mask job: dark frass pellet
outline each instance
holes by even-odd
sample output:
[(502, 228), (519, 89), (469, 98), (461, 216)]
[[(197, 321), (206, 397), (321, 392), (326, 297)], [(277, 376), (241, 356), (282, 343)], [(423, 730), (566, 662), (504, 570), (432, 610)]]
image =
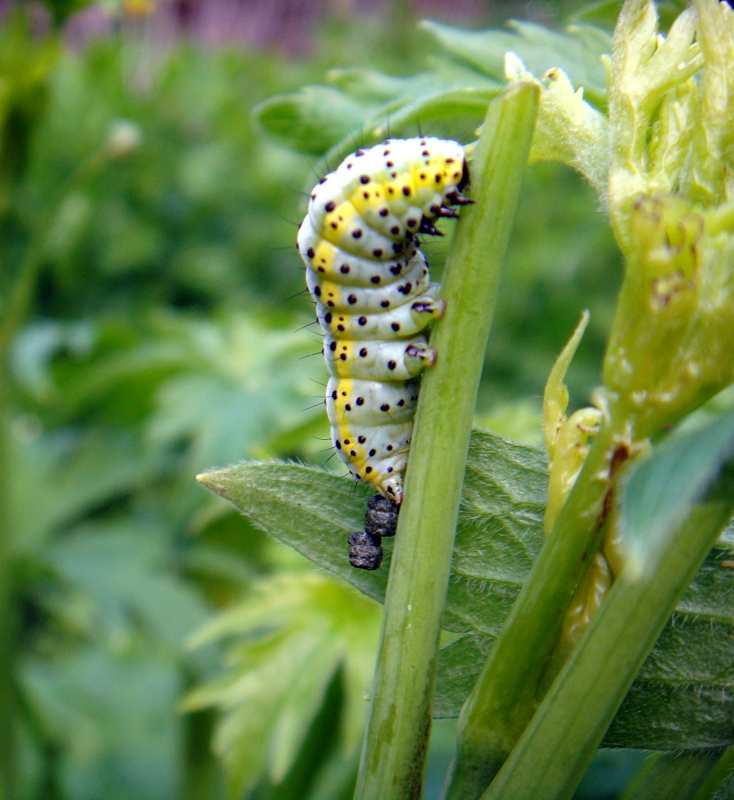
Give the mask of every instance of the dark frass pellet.
[(382, 548), (380, 542), (380, 537), (371, 535), (365, 531), (358, 531), (351, 534), (348, 539), (349, 549), (349, 561), (352, 566), (359, 569), (374, 570), (378, 568), (382, 562), (383, 554)]
[(365, 531), (373, 536), (386, 537), (395, 536), (400, 506), (392, 500), (376, 494), (367, 501), (367, 511), (365, 517)]

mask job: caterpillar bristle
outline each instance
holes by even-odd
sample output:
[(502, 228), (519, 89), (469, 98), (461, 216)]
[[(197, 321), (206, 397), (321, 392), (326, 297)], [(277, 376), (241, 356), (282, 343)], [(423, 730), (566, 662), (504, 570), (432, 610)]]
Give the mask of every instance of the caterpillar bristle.
[(286, 301), (289, 301), (297, 298), (303, 295), (308, 293), (308, 289), (304, 289), (297, 292), (287, 298), (286, 297)]
[(439, 210), (437, 216), (440, 217), (454, 219), (458, 219), (459, 215), (456, 210), (449, 207), (442, 206)]

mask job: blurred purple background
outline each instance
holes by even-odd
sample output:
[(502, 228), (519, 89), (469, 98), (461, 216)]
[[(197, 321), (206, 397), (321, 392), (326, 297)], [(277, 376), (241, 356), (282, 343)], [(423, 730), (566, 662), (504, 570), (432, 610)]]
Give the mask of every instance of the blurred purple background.
[[(120, 2), (95, 2), (74, 14), (66, 23), (66, 40), (72, 46), (81, 46), (90, 39), (117, 31), (134, 32), (162, 47), (183, 36), (206, 46), (240, 43), (253, 48), (269, 48), (291, 57), (303, 56), (311, 51), (319, 25), (329, 19), (368, 17), (383, 17), (388, 25), (396, 17), (430, 18), (475, 28), (497, 23), (511, 16), (551, 23), (564, 3), (487, 0), (124, 0)], [(49, 24), (47, 8), (32, 3), (22, 3), (29, 9), (39, 30)], [(16, 4), (19, 0), (0, 0), (0, 19)]]

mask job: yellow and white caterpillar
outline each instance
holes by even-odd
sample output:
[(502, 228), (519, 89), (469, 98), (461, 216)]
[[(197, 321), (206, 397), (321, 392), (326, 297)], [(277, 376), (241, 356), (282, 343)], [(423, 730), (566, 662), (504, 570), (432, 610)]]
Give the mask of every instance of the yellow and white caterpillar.
[(403, 474), (406, 467), (421, 370), (435, 362), (437, 353), (428, 344), (424, 329), (444, 312), (445, 302), (438, 297), (440, 285), (430, 282), (426, 259), (417, 246), (417, 233), (438, 234), (432, 223), (438, 216), (456, 217), (451, 206), (471, 202), (461, 194), (469, 180), (463, 147), (457, 142), (426, 137), (393, 140), (351, 154), (313, 189), (306, 216), (298, 231), (298, 248), (307, 267), (307, 286), (316, 303), (317, 319), (324, 331), (324, 353), (330, 376), (325, 399), (334, 447), (352, 474), (359, 480), (374, 487), (382, 495), (399, 505), (403, 498)]

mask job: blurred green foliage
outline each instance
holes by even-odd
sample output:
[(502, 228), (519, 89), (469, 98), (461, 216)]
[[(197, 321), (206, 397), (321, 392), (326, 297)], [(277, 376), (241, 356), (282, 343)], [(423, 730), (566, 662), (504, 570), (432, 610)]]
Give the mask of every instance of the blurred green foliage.
[[(313, 578), (306, 564), (193, 483), (197, 471), (247, 458), (293, 458), (325, 463), (326, 420), (318, 405), (324, 373), (318, 339), (300, 328), (311, 321), (299, 264), (293, 241), (303, 206), (301, 192), (313, 182), (313, 156), (297, 155), (269, 141), (249, 117), (254, 104), (320, 79), (328, 66), (367, 64), (397, 32), (376, 24), (332, 24), (311, 61), (288, 63), (270, 54), (204, 49), (182, 42), (156, 54), (133, 35), (114, 35), (75, 51), (63, 48), (57, 29), (38, 36), (21, 15), (8, 17), (0, 28), (0, 314), (8, 337), (2, 355), (0, 471), (0, 614), (9, 614), (0, 677), (12, 678), (12, 697), (3, 701), (13, 720), (5, 732), (0, 764), (14, 764), (14, 796), (23, 800), (156, 800), (224, 797), (223, 781), (210, 747), (214, 715), (206, 710), (181, 714), (182, 696), (220, 673), (221, 639), (246, 676), (267, 675), (282, 641), (308, 640), (315, 612), (322, 632), (318, 686), (285, 697), (278, 710), (263, 695), (260, 721), (245, 744), (257, 773), (268, 749), (270, 777), (259, 776), (256, 798), (347, 798), (354, 772), (355, 734), (343, 739), (339, 725), (356, 726), (365, 710), (352, 707), (369, 683), (372, 639), (359, 636), (377, 624), (378, 608), (326, 578)], [(541, 164), (528, 173), (489, 351), (478, 413), (496, 431), (531, 441), (537, 436), (540, 397), (547, 372), (584, 306), (592, 310), (592, 322), (568, 382), (580, 401), (594, 384), (619, 278), (618, 254), (590, 191), (568, 170)], [(363, 72), (344, 70), (334, 80), (360, 88), (349, 125), (388, 92), (414, 93), (421, 78), (393, 79), (389, 86), (365, 86)], [(407, 75), (424, 68), (431, 40), (408, 23), (400, 60), (385, 47), (382, 67)], [(307, 767), (328, 732), (333, 737), (315, 785)], [(338, 598), (338, 613), (328, 613), (313, 598), (314, 580)], [(209, 644), (190, 650), (185, 643), (209, 619)], [(439, 274), (444, 244), (427, 246)], [(259, 630), (245, 615), (264, 601)], [(207, 706), (202, 693), (189, 695), (189, 707)], [(468, 141), (473, 131), (470, 114), (459, 132)], [(231, 608), (233, 616), (211, 621), (216, 611)]]
[[(16, 634), (11, 667), (15, 685), (11, 742), (16, 789), (19, 798), (167, 798), (216, 796), (218, 780), (208, 746), (210, 714), (182, 715), (177, 706), (185, 687), (217, 667), (211, 648), (189, 654), (185, 640), (218, 607), (245, 593), (253, 580), (276, 569), (298, 570), (301, 566), (196, 487), (192, 477), (206, 466), (255, 455), (298, 454), (318, 412), (300, 413), (311, 393), (308, 337), (291, 335), (308, 318), (285, 298), (301, 289), (294, 255), (274, 243), (290, 243), (293, 229), (279, 211), (296, 206), (307, 163), (265, 144), (248, 121), (249, 107), (267, 93), (288, 87), (288, 75), (273, 58), (229, 51), (213, 52), (182, 45), (151, 61), (133, 39), (111, 38), (76, 52), (62, 50), (56, 33), (35, 37), (21, 15), (7, 19), (0, 33), (3, 141), (0, 221), (3, 319), (17, 321), (3, 359), (3, 422), (6, 439), (2, 473), (5, 564)], [(30, 293), (17, 291), (30, 275)]]

